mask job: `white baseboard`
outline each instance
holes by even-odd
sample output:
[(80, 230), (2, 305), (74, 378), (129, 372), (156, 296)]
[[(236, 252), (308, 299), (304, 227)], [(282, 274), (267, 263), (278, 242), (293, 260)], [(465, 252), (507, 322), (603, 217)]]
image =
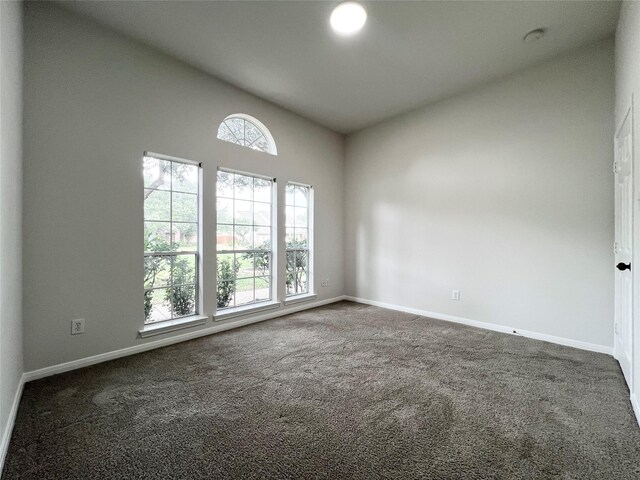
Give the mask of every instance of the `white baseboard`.
[(27, 372), (23, 375), (26, 382), (77, 369), (119, 358), (182, 342), (263, 321), (344, 300), (344, 295), (329, 299), (316, 301), (268, 312), (264, 314), (213, 325), (211, 327), (142, 344), (67, 362)]
[(525, 337), (576, 348), (611, 355), (613, 354), (613, 348), (606, 346), (535, 332), (523, 330), (507, 326), (485, 322), (439, 313), (375, 301), (357, 297), (345, 296), (345, 299), (359, 303), (390, 309), (427, 317), (466, 325), (474, 327), (523, 336)]
[(7, 419), (7, 423), (0, 439), (0, 476), (2, 476), (3, 468), (14, 426), (18, 409), (22, 395), (23, 389), (25, 382), (25, 377), (23, 373), (20, 379), (15, 393), (13, 402)]
[(635, 416), (639, 426), (640, 426), (640, 404), (638, 400), (638, 398), (635, 393), (630, 394), (630, 399)]

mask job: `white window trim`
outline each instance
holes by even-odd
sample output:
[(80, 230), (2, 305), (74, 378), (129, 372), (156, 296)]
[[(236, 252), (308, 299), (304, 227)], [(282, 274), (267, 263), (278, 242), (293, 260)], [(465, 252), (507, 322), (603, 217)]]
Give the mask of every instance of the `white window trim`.
[(257, 303), (219, 310), (214, 316), (214, 321), (220, 321), (236, 317), (243, 316), (264, 311), (276, 309), (280, 308), (283, 304), (279, 301), (275, 300)]
[(139, 331), (140, 337), (145, 338), (175, 331), (187, 328), (204, 325), (209, 317), (201, 315), (191, 315), (193, 316), (181, 317), (176, 319), (146, 324)]
[(289, 305), (301, 303), (317, 299), (317, 295), (314, 293), (305, 293), (303, 294), (293, 295), (286, 298), (284, 302), (285, 305)]
[[(249, 172), (236, 169), (228, 168), (219, 166), (216, 171), (220, 171), (228, 173), (236, 174), (253, 177), (271, 181), (275, 184), (278, 178), (272, 176), (254, 173)], [(217, 196), (217, 189), (216, 191), (216, 198)], [(217, 184), (217, 178), (216, 180), (216, 186)]]
[(152, 152), (148, 151), (144, 151), (143, 157), (151, 157), (156, 159), (169, 161), (192, 165), (202, 168), (202, 163), (197, 161), (166, 155)]

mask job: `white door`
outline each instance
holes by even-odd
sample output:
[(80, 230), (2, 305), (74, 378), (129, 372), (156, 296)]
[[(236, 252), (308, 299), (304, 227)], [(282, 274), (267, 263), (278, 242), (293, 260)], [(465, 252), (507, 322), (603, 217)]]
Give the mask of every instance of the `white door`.
[[(631, 369), (633, 356), (633, 279), (631, 271), (631, 263), (633, 252), (633, 221), (632, 130), (631, 110), (630, 109), (615, 138), (615, 162), (614, 166), (615, 178), (615, 288), (615, 355), (620, 364), (628, 385), (631, 389), (632, 375)], [(640, 268), (640, 265), (633, 265), (634, 268)]]

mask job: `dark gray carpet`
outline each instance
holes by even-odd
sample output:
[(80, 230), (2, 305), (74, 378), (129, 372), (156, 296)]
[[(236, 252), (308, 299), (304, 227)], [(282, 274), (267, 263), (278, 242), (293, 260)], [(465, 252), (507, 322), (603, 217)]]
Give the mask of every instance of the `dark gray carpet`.
[(636, 425), (620, 370), (612, 357), (347, 302), (335, 304), (26, 384), (2, 479), (57, 479), (378, 478), (469, 479), (640, 479), (640, 428)]

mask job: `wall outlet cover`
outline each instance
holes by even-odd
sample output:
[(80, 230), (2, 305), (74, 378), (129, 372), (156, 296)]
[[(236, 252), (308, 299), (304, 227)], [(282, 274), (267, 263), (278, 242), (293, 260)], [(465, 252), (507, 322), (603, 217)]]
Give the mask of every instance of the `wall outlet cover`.
[(83, 319), (73, 319), (75, 320), (71, 320), (71, 334), (74, 335), (80, 334), (84, 333), (84, 324), (85, 320)]

